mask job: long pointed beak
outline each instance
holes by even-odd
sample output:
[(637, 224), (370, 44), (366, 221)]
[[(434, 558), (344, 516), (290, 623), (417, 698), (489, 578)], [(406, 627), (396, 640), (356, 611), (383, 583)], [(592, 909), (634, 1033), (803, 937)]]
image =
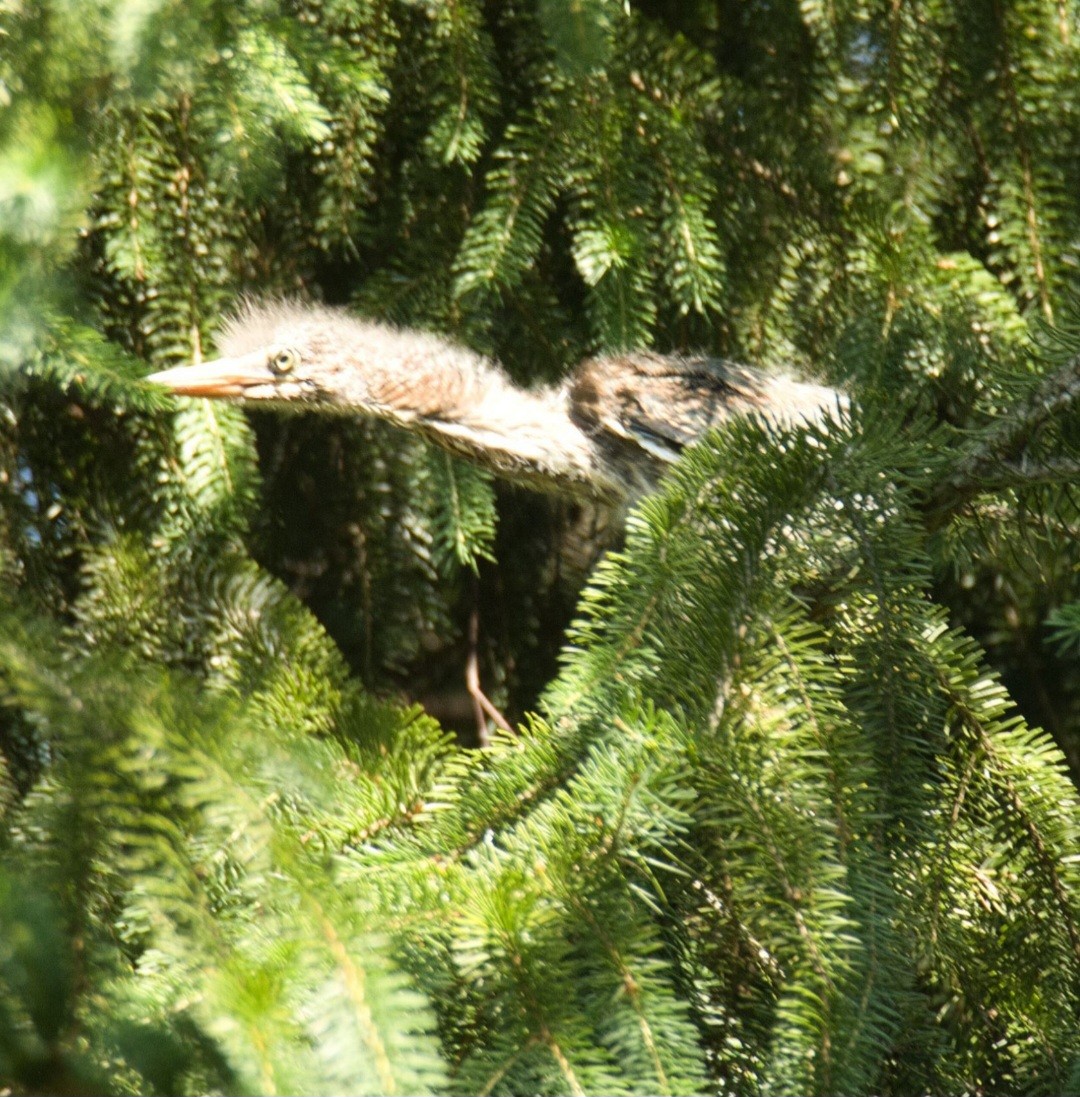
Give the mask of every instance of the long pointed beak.
[(144, 379), (150, 382), (164, 386), (177, 395), (207, 397), (232, 397), (243, 396), (247, 388), (272, 383), (275, 379), (267, 365), (264, 353), (257, 352), (234, 358), (223, 358), (201, 364), (181, 366), (153, 373)]

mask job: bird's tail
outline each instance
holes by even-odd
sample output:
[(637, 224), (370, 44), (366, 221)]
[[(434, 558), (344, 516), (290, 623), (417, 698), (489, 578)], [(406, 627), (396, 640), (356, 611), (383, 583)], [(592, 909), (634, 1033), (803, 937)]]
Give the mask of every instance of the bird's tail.
[(755, 410), (765, 418), (783, 427), (799, 425), (801, 423), (820, 424), (829, 419), (845, 415), (850, 409), (850, 399), (837, 389), (795, 380), (782, 376), (768, 375), (762, 377), (758, 406)]

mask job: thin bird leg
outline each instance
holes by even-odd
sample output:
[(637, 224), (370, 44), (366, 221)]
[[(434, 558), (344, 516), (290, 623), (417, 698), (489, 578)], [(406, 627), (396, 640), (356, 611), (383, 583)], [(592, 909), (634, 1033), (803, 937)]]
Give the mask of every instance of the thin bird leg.
[(483, 692), (480, 682), (478, 649), (479, 641), (479, 609), (475, 602), (470, 614), (468, 630), (468, 654), (466, 664), (465, 680), (467, 689), (472, 699), (477, 723), (478, 742), (481, 747), (489, 745), (490, 737), (487, 721), (488, 717), (501, 729), (507, 732), (514, 731), (510, 724)]

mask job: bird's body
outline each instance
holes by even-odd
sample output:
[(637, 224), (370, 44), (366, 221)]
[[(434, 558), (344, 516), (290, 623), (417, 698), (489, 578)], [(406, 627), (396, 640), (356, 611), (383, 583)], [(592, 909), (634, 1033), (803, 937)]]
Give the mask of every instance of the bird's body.
[(419, 434), (513, 482), (569, 496), (621, 504), (651, 489), (682, 448), (734, 414), (753, 412), (780, 424), (818, 420), (845, 402), (834, 390), (776, 377), (714, 359), (673, 357), (644, 352), (588, 360), (563, 386), (532, 391), (516, 387), (496, 364), (440, 337), (358, 319), (338, 310), (285, 302), (246, 306), (226, 325), (219, 340), (220, 360), (158, 372), (149, 378), (178, 394), (239, 399), (257, 406), (376, 416)]

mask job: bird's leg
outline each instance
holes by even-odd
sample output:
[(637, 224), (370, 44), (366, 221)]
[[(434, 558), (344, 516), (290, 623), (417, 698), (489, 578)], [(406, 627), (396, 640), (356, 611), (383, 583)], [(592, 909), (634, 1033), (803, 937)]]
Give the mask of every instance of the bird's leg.
[(468, 624), (468, 651), (465, 678), (467, 689), (472, 699), (477, 723), (477, 733), (479, 745), (483, 747), (489, 745), (490, 739), (487, 720), (490, 719), (501, 729), (507, 732), (514, 731), (509, 723), (481, 689), (479, 669), (479, 607), (475, 596), (477, 588), (474, 581), (474, 598)]

